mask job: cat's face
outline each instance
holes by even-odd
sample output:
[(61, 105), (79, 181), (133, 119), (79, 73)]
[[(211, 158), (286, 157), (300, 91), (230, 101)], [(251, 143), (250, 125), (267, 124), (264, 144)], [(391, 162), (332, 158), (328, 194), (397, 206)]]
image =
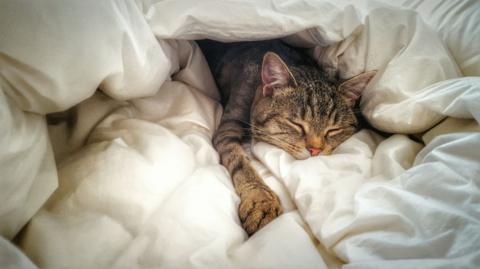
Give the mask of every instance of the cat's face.
[(281, 148), (297, 159), (305, 159), (311, 156), (328, 155), (340, 144), (353, 135), (357, 129), (357, 120), (352, 109), (362, 90), (373, 76), (374, 72), (365, 73), (343, 83), (339, 85), (326, 81), (315, 68), (296, 68), (290, 70), (275, 53), (267, 53), (264, 58), (262, 69), (262, 84), (257, 91), (251, 114), (252, 133), (255, 140), (269, 143)]

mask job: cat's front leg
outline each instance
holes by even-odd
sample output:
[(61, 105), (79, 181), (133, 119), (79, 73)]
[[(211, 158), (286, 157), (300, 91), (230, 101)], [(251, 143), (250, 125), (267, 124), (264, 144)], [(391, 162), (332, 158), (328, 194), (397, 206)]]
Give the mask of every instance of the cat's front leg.
[(241, 200), (239, 207), (239, 216), (243, 227), (248, 234), (251, 235), (274, 219), (282, 213), (282, 208), (278, 197), (263, 181), (251, 164), (250, 159), (241, 145), (241, 141), (243, 134), (243, 128), (237, 121), (223, 121), (216, 133), (213, 141), (216, 149), (220, 155), (221, 163), (226, 167), (230, 174), (236, 191)]

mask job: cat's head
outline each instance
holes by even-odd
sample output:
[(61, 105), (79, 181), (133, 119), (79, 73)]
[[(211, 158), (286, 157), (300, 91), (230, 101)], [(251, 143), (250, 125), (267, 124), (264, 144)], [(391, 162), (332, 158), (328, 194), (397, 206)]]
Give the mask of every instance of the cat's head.
[(321, 70), (316, 65), (294, 66), (288, 67), (279, 56), (272, 52), (268, 52), (264, 55), (261, 73), (262, 83), (257, 91), (251, 113), (252, 133), (255, 140), (270, 143), (283, 149), (297, 159), (305, 159), (311, 156), (324, 155), (330, 154), (336, 147), (354, 134), (359, 126), (353, 108), (370, 79), (375, 75), (375, 71), (363, 73), (342, 83), (328, 82)]

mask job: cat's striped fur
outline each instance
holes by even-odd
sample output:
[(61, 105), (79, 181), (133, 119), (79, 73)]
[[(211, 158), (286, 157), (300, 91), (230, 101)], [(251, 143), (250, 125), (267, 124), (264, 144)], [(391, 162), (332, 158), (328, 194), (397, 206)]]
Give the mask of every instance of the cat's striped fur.
[(220, 156), (221, 162), (229, 171), (236, 191), (240, 197), (239, 216), (245, 230), (251, 235), (283, 212), (277, 195), (266, 185), (251, 165), (249, 156), (241, 146), (244, 141), (251, 138), (278, 146), (298, 159), (305, 159), (312, 155), (329, 154), (342, 142), (354, 134), (357, 128), (357, 120), (353, 111), (354, 102), (375, 72), (365, 73), (340, 85), (337, 81), (330, 80), (316, 63), (301, 51), (292, 48), (277, 40), (269, 41), (226, 44), (209, 41), (199, 41), (221, 93), (224, 110), (220, 125), (213, 138), (213, 144)]

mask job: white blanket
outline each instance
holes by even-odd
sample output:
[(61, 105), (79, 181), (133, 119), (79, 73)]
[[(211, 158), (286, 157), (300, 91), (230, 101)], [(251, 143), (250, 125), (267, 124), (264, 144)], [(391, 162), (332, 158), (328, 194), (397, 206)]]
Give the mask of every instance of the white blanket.
[[(23, 252), (40, 268), (337, 268), (475, 268), (480, 266), (480, 77), (480, 48), (475, 43), (480, 45), (480, 4), (475, 1), (463, 1), (453, 5), (451, 1), (406, 1), (402, 7), (394, 7), (375, 1), (144, 1), (69, 1), (60, 3), (44, 0), (22, 5), (20, 1), (5, 1), (0, 4), (0, 32), (4, 38), (0, 43), (1, 131), (0, 177), (0, 235), (10, 239), (29, 221), (17, 242)], [(226, 41), (282, 37), (290, 44), (309, 48), (319, 63), (347, 78), (366, 70), (379, 70), (362, 98), (361, 111), (373, 126), (395, 134), (385, 139), (371, 130), (362, 130), (335, 150), (334, 154), (297, 161), (278, 148), (260, 143), (252, 147), (258, 171), (280, 197), (286, 212), (249, 239), (242, 229), (237, 214), (238, 199), (228, 176), (211, 144), (211, 137), (221, 117), (218, 93), (203, 56), (194, 42), (185, 40), (205, 37)], [(34, 266), (0, 237), (0, 267), (13, 268)], [(43, 115), (76, 105), (77, 121), (46, 128)]]

